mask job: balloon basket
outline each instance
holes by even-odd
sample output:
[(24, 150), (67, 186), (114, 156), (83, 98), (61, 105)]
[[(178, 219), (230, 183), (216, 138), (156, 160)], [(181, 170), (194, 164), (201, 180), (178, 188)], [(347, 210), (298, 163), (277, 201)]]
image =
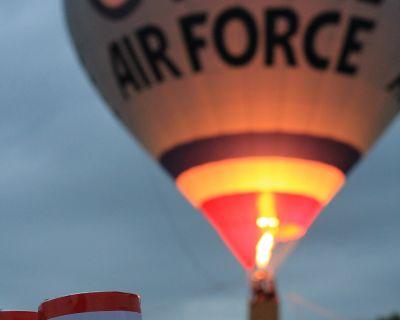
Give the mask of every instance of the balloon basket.
[(249, 304), (249, 320), (279, 320), (279, 305), (275, 284), (273, 279), (267, 272), (263, 271), (255, 271), (252, 275), (250, 280), (251, 290), (251, 298)]

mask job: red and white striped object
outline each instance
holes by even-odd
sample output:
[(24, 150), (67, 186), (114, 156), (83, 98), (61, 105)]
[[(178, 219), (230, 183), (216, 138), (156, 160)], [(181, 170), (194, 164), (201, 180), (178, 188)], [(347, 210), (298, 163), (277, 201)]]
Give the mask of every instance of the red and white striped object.
[(116, 292), (96, 292), (94, 293), (83, 293), (71, 295), (50, 300), (43, 302), (39, 307), (39, 320), (114, 320), (141, 320), (140, 297), (135, 294)]

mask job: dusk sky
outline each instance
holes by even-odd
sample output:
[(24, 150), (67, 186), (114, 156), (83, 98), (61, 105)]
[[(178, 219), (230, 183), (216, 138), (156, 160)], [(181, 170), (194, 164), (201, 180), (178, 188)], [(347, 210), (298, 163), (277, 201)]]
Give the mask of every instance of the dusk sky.
[[(169, 178), (148, 156), (112, 115), (88, 80), (75, 55), (65, 24), (61, 1), (51, 0), (13, 0), (0, 2), (1, 38), (0, 82), (0, 309), (34, 309), (45, 299), (82, 291), (119, 290), (140, 293), (143, 299), (143, 315), (146, 320), (207, 319), (245, 319), (248, 294), (245, 274), (208, 224), (180, 195)], [(290, 301), (290, 297), (299, 296), (346, 319), (371, 319), (400, 309), (400, 121), (398, 117), (377, 145), (354, 171), (346, 187), (323, 213), (306, 236), (280, 270), (278, 280), (284, 319), (323, 319), (305, 307)]]

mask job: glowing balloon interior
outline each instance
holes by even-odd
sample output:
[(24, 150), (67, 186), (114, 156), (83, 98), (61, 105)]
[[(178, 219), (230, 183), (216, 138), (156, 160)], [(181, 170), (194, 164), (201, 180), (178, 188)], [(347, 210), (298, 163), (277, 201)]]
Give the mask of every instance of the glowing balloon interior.
[(201, 211), (245, 268), (267, 268), (276, 246), (302, 238), (318, 215), (343, 185), (350, 170), (371, 147), (399, 110), (398, 98), (400, 65), (399, 53), (400, 7), (398, 0), (300, 0), (240, 1), (190, 0), (185, 1), (129, 0), (124, 1), (66, 0), (65, 4), (70, 30), (81, 58), (94, 82), (117, 116), (137, 138), (153, 157), (159, 161), (175, 180), (178, 188), (194, 206)]
[[(275, 242), (287, 242), (299, 240), (306, 232), (323, 207), (327, 204), (344, 183), (346, 172), (359, 157), (358, 152), (348, 146), (339, 144), (334, 141), (296, 135), (268, 134), (248, 134), (244, 136), (226, 136), (210, 141), (204, 140), (193, 145), (181, 146), (170, 154), (166, 154), (162, 161), (167, 168), (171, 162), (176, 165), (178, 158), (183, 159), (186, 166), (191, 152), (196, 152), (195, 164), (177, 175), (177, 184), (179, 188), (195, 206), (199, 207), (241, 263), (248, 269), (255, 268), (257, 258), (269, 260), (261, 255), (269, 256)], [(331, 153), (339, 156), (340, 161), (335, 163), (332, 156), (318, 155), (318, 145), (323, 145), (326, 153), (332, 147)], [(291, 149), (292, 155), (285, 155), (289, 143), (295, 143), (297, 149)], [(218, 145), (218, 152), (210, 152), (207, 147), (211, 149)], [(268, 265), (265, 261), (258, 264), (262, 267)], [(244, 151), (243, 157), (237, 154)], [(215, 162), (212, 157), (219, 157)], [(203, 147), (204, 151), (196, 150)], [(277, 142), (280, 147), (274, 147)], [(284, 150), (278, 150), (284, 145)], [(241, 140), (245, 141), (241, 146)], [(250, 146), (255, 149), (249, 150)]]

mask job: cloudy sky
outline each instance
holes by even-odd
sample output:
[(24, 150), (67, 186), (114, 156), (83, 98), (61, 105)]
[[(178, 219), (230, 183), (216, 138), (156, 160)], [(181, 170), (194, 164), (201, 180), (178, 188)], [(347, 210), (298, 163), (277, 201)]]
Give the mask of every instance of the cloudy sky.
[[(0, 2), (0, 148), (0, 309), (35, 309), (43, 299), (81, 291), (118, 290), (137, 292), (143, 296), (144, 319), (245, 319), (247, 298), (246, 277), (210, 227), (177, 193), (169, 180), (117, 123), (91, 86), (76, 59), (65, 28), (60, 0), (14, 0)], [(400, 182), (400, 123), (398, 119), (377, 146), (354, 172), (347, 186), (320, 218), (280, 271), (278, 278), (284, 319), (321, 319), (306, 308), (291, 302), (290, 297), (298, 295), (347, 319), (368, 319), (400, 309)]]

